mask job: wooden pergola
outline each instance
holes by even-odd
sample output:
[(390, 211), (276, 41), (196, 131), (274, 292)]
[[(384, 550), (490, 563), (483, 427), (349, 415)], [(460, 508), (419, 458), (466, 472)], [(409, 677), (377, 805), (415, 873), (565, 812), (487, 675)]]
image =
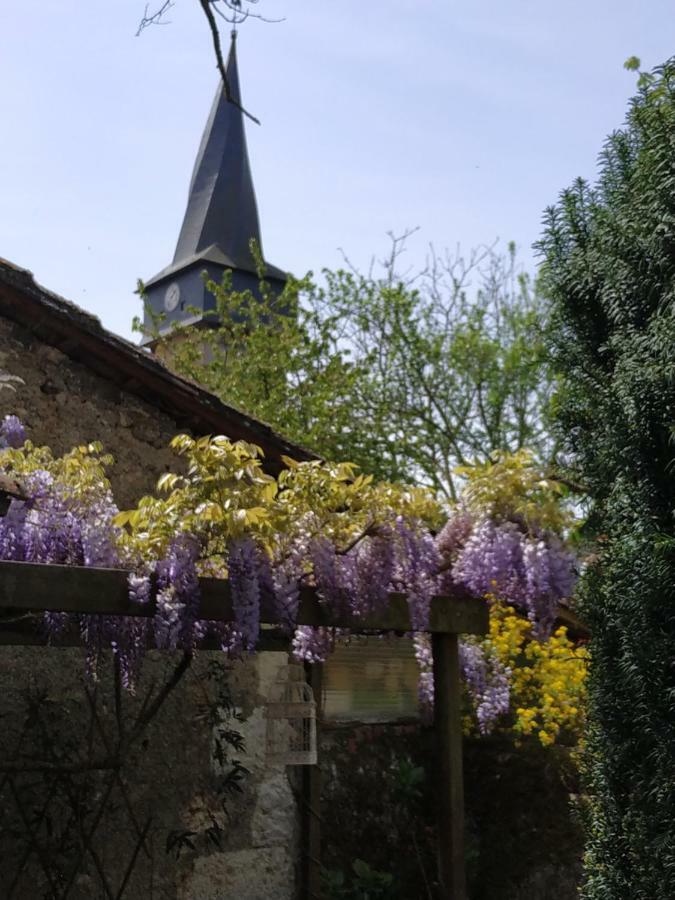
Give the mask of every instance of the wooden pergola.
[[(436, 791), (438, 802), (439, 876), (443, 900), (466, 900), (461, 705), (458, 637), (462, 634), (482, 635), (488, 631), (488, 607), (483, 601), (452, 597), (435, 597), (432, 603), (429, 624), (424, 630), (432, 635), (435, 701), (434, 714), (437, 754)], [(52, 612), (113, 616), (153, 617), (156, 605), (133, 603), (128, 594), (128, 571), (0, 561), (0, 645), (40, 645), (48, 642), (26, 614)], [(388, 606), (381, 614), (358, 619), (346, 613), (334, 614), (321, 605), (313, 589), (302, 589), (297, 620), (298, 625), (347, 629), (355, 633), (407, 633), (413, 630), (405, 595), (391, 593)], [(319, 806), (320, 774), (317, 766), (309, 768), (306, 777), (308, 815), (306, 829), (307, 858), (306, 897), (320, 898), (320, 825)], [(199, 618), (222, 622), (235, 620), (228, 581), (204, 578), (200, 579), (201, 597)], [(270, 605), (262, 602), (260, 651), (287, 649), (289, 641)], [(321, 690), (321, 666), (313, 666), (309, 676), (319, 706)], [(75, 631), (60, 638), (59, 645), (79, 645), (79, 637)]]

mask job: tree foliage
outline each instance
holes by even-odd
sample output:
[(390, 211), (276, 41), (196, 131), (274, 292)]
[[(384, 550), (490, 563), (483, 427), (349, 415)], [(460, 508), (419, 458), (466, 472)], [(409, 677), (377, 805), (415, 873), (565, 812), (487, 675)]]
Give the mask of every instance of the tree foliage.
[(456, 499), (460, 481), (454, 467), (489, 458), (492, 451), (514, 451), (528, 445), (540, 458), (550, 456), (553, 450), (545, 421), (549, 383), (541, 339), (545, 310), (539, 294), (526, 275), (518, 272), (513, 247), (505, 256), (488, 247), (468, 258), (433, 255), (424, 273), (402, 275), (399, 270), (405, 240), (392, 238), (392, 253), (379, 272), (363, 274), (350, 268), (324, 272), (321, 285), (310, 275), (301, 280), (290, 278), (283, 293), (277, 297), (262, 280), (259, 294), (233, 291), (227, 274), (222, 284), (208, 284), (216, 299), (218, 325), (207, 332), (182, 332), (178, 341), (170, 334), (164, 346), (176, 370), (202, 383), (226, 400), (261, 418), (292, 439), (331, 459), (350, 460), (381, 479), (421, 483), (447, 498)]
[(556, 404), (559, 427), (571, 470), (586, 483), (592, 499), (591, 524), (602, 539), (597, 559), (584, 576), (581, 611), (592, 629), (587, 767), (592, 800), (588, 831), (587, 874), (584, 895), (589, 900), (639, 900), (675, 896), (675, 793), (672, 787), (675, 768), (675, 563), (673, 449), (675, 412), (675, 58), (654, 72), (642, 74), (624, 126), (609, 137), (600, 160), (600, 176), (593, 186), (580, 180), (563, 193), (557, 206), (549, 211), (543, 243), (547, 287), (554, 304), (551, 341), (561, 379)]

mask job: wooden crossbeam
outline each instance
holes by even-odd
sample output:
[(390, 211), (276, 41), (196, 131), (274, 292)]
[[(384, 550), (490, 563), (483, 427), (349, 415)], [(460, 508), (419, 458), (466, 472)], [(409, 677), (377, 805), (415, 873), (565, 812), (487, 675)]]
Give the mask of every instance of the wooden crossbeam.
[[(83, 614), (151, 617), (155, 612), (155, 603), (141, 604), (130, 601), (128, 590), (128, 572), (121, 570), (6, 561), (0, 561), (0, 608), (29, 612), (65, 612)], [(355, 632), (414, 632), (405, 594), (390, 594), (388, 607), (381, 612), (367, 617), (356, 617), (348, 613), (333, 613), (320, 603), (313, 589), (303, 588), (296, 623), (302, 625), (345, 628)], [(488, 631), (488, 609), (484, 601), (449, 597), (437, 597), (432, 601), (429, 625), (424, 630), (433, 633), (482, 634)], [(218, 621), (233, 621), (234, 613), (229, 584), (226, 580), (202, 578), (200, 582), (201, 593), (200, 618)], [(264, 624), (280, 624), (269, 603), (263, 603), (261, 619)]]
[[(4, 646), (23, 647), (80, 648), (84, 646), (82, 635), (75, 625), (67, 627), (55, 636), (51, 635), (44, 629), (40, 613), (26, 613), (20, 617), (13, 615), (9, 618), (3, 620), (3, 611), (0, 609), (0, 649)], [(255, 652), (290, 652), (293, 634), (276, 627), (263, 627), (260, 632), (255, 648)], [(199, 641), (199, 651), (222, 651), (222, 643), (216, 636), (208, 635)], [(149, 637), (147, 645), (148, 650), (157, 649), (153, 638)]]

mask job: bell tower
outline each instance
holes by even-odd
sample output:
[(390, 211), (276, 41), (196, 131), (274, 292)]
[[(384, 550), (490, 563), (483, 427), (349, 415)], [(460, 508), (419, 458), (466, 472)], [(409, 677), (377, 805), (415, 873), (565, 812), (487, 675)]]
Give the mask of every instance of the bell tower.
[[(258, 279), (255, 262), (250, 250), (250, 243), (253, 238), (262, 252), (262, 242), (255, 194), (248, 156), (241, 99), (236, 49), (236, 32), (233, 32), (226, 70), (233, 104), (227, 98), (224, 85), (219, 86), (201, 141), (191, 179), (186, 210), (172, 263), (146, 282), (147, 300), (151, 313), (146, 308), (145, 321), (146, 331), (150, 331), (153, 317), (163, 316), (160, 332), (165, 333), (178, 324), (193, 324), (207, 326), (214, 321), (215, 298), (206, 290), (203, 274), (205, 270), (210, 279), (220, 282), (225, 270), (232, 270), (232, 289), (258, 291)], [(265, 277), (274, 290), (282, 290), (287, 276), (282, 270), (265, 263)]]

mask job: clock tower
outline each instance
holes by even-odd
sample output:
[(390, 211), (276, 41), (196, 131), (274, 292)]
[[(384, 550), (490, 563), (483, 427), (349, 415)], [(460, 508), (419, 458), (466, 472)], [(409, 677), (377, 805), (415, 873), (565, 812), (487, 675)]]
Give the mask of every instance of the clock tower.
[[(236, 32), (233, 33), (226, 71), (233, 102), (228, 101), (223, 83), (219, 87), (202, 138), (190, 183), (187, 206), (172, 263), (146, 282), (145, 332), (150, 332), (157, 317), (161, 316), (160, 332), (165, 333), (178, 324), (195, 324), (205, 326), (214, 321), (215, 300), (205, 287), (204, 272), (210, 279), (220, 282), (225, 271), (231, 270), (233, 290), (258, 292), (258, 277), (250, 246), (252, 238), (263, 252), (257, 207), (247, 150), (236, 56)], [(282, 290), (287, 275), (279, 269), (265, 262), (265, 277), (273, 289)]]

